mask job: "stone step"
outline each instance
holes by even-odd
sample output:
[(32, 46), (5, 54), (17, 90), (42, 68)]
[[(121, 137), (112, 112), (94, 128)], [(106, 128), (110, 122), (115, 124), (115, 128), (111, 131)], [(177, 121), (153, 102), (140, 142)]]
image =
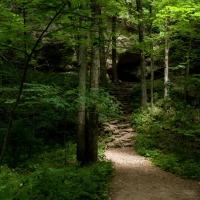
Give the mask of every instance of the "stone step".
[(131, 143), (124, 143), (123, 146), (126, 147), (133, 147), (133, 144)]
[(132, 128), (126, 128), (122, 130), (124, 131), (122, 132), (131, 132), (132, 134), (133, 130)]
[(133, 139), (129, 138), (124, 138), (126, 139), (121, 139), (123, 143), (124, 142), (129, 142)]
[(132, 132), (122, 132), (123, 134), (124, 135), (120, 138), (125, 139), (132, 139), (133, 137), (133, 136)]
[(119, 134), (114, 136), (116, 137), (114, 138), (121, 138), (123, 136)]
[(121, 123), (117, 124), (116, 128), (117, 127), (119, 129), (126, 128), (130, 127), (130, 123), (122, 123), (120, 124)]
[(121, 104), (119, 106), (121, 109), (123, 113), (123, 118), (119, 120), (115, 121), (113, 121), (104, 124), (105, 130), (107, 132), (112, 132), (112, 136), (114, 140), (112, 142), (108, 143), (108, 147), (114, 148), (119, 147), (131, 147), (135, 144), (133, 139), (136, 134), (137, 134), (132, 128), (131, 122), (131, 118), (130, 117), (132, 112), (131, 103), (132, 97), (131, 99), (130, 92), (133, 87), (134, 87), (134, 83), (130, 82), (121, 82), (119, 83), (115, 83), (111, 85), (113, 89), (112, 93)]
[(113, 135), (120, 135), (120, 137), (125, 136), (123, 135), (127, 134), (127, 132), (123, 132), (120, 130), (115, 130), (113, 133)]
[(110, 121), (109, 124), (114, 125), (118, 124), (119, 122), (119, 120), (112, 120), (114, 121)]

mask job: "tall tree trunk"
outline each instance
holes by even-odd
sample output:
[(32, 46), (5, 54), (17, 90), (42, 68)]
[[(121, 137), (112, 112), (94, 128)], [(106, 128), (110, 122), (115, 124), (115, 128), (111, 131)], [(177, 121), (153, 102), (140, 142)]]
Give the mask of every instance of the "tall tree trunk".
[(141, 80), (141, 95), (142, 93), (141, 100), (141, 104), (142, 108), (146, 109), (147, 107), (147, 98), (146, 81), (146, 75), (145, 60), (143, 44), (144, 36), (143, 37), (144, 33), (143, 17), (142, 4), (142, 0), (136, 0), (137, 8), (138, 14), (139, 12), (138, 19), (139, 20), (138, 23), (139, 41), (141, 47), (140, 56), (140, 62)]
[[(85, 134), (86, 126), (86, 107), (85, 102), (82, 97), (86, 95), (86, 76), (87, 72), (86, 59), (86, 44), (81, 42), (79, 46), (79, 53), (78, 57), (79, 61), (79, 93), (80, 97), (79, 102), (78, 116), (78, 120), (77, 125), (78, 123), (77, 134), (77, 161), (79, 161), (83, 166), (85, 163), (85, 151), (86, 153), (85, 147), (86, 149), (85, 142), (86, 138)], [(86, 37), (84, 36), (81, 38), (83, 39)]]
[(117, 66), (116, 61), (116, 45), (117, 47), (116, 38), (116, 24), (117, 18), (116, 16), (112, 16), (112, 68), (113, 78), (113, 82), (118, 82)]
[(151, 58), (151, 104), (150, 102), (151, 109), (153, 109), (154, 103), (154, 59), (153, 44), (154, 46), (153, 42), (152, 29), (152, 22), (153, 24), (152, 15), (152, 2), (150, 2), (149, 9), (150, 25), (149, 29), (149, 33), (151, 40), (150, 44)]
[(153, 47), (153, 42), (151, 45), (151, 101), (150, 105), (153, 110), (154, 102), (154, 62)]
[(168, 16), (166, 16), (165, 21), (165, 62), (164, 77), (164, 99), (166, 99), (167, 98), (169, 94), (168, 95), (168, 90), (169, 74), (169, 46), (168, 31), (169, 31), (168, 24)]
[(102, 87), (103, 87), (105, 86), (107, 81), (106, 76), (107, 72), (106, 59), (106, 55), (104, 43), (100, 48), (100, 78)]
[[(104, 20), (100, 19), (99, 27), (100, 43), (100, 47), (99, 51), (100, 57), (100, 76), (101, 86), (104, 87), (106, 83), (106, 75), (107, 71), (106, 60), (105, 44), (104, 37), (104, 33), (102, 25)], [(101, 15), (101, 9), (99, 9), (99, 15)]]
[[(91, 53), (91, 61), (90, 80), (90, 84), (91, 98), (94, 99), (96, 98), (98, 94), (99, 82), (99, 72), (100, 68), (99, 51), (99, 41), (95, 41), (99, 36), (99, 29), (98, 31), (99, 20), (97, 16), (99, 12), (99, 7), (96, 0), (91, 0), (92, 4), (92, 9), (93, 13), (92, 20), (93, 18), (92, 25), (93, 29), (91, 31), (91, 39), (93, 40), (92, 44)], [(89, 124), (89, 129), (87, 133), (87, 139), (86, 146), (87, 144), (86, 160), (87, 164), (89, 164), (97, 161), (98, 155), (98, 112), (97, 107), (95, 104), (91, 104), (89, 110), (89, 121), (88, 126)]]

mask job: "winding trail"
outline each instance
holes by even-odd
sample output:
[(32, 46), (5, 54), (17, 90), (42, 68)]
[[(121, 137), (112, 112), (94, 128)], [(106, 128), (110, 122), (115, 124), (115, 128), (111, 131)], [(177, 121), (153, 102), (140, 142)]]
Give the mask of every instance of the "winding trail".
[(145, 158), (138, 155), (132, 148), (128, 147), (111, 149), (106, 152), (106, 157), (110, 160), (115, 163), (115, 176), (113, 182), (113, 186), (110, 192), (111, 199), (114, 200), (200, 200), (200, 183), (190, 180), (184, 180), (169, 173), (165, 172), (154, 166)]
[[(128, 129), (128, 121), (124, 122), (116, 123), (106, 124), (107, 131), (113, 130), (114, 140), (108, 144), (109, 149), (105, 153), (106, 158), (114, 163), (115, 169), (115, 176), (113, 180), (113, 186), (110, 192), (111, 199), (114, 200), (200, 200), (200, 182), (195, 181), (191, 180), (185, 180), (178, 177), (170, 173), (162, 171), (162, 170), (152, 164), (148, 159), (137, 154), (133, 147), (134, 141), (132, 136), (137, 134), (131, 129), (130, 124)], [(126, 125), (122, 126), (123, 123)]]
[[(191, 180), (186, 180), (176, 176), (168, 172), (165, 172), (160, 169), (152, 164), (148, 159), (137, 154), (134, 148), (134, 136), (138, 134), (133, 130), (130, 121), (130, 111), (126, 109), (131, 106), (130, 105), (127, 100), (128, 94), (124, 87), (124, 83), (122, 87), (115, 86), (115, 93), (118, 95), (118, 99), (126, 106), (123, 108), (124, 114), (124, 121), (113, 121), (105, 123), (104, 126), (105, 132), (112, 133), (112, 141), (107, 144), (108, 149), (105, 153), (106, 158), (114, 163), (115, 169), (115, 175), (113, 180), (112, 187), (110, 194), (112, 200), (200, 200), (200, 182)], [(125, 94), (120, 92), (122, 91), (127, 93)]]

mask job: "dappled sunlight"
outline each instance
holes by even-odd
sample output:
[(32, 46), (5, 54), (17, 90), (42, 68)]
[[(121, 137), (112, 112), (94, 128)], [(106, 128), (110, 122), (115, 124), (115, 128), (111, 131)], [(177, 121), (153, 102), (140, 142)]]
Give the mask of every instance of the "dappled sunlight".
[(122, 148), (120, 149), (112, 149), (107, 151), (106, 154), (107, 159), (110, 159), (116, 163), (121, 164), (123, 164), (124, 167), (132, 165), (137, 166), (139, 163), (140, 167), (142, 163), (143, 167), (147, 167), (152, 164), (146, 161), (146, 158), (141, 156), (137, 154), (133, 151), (133, 148)]

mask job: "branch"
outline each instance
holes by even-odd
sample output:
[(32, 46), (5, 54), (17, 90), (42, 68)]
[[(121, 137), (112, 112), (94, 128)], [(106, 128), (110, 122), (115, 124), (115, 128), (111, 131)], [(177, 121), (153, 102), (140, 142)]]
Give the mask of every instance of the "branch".
[(4, 136), (4, 140), (0, 157), (0, 165), (2, 165), (3, 158), (6, 148), (8, 138), (12, 124), (14, 112), (18, 105), (20, 101), (21, 96), (24, 84), (27, 71), (29, 62), (31, 61), (32, 56), (38, 45), (43, 37), (45, 33), (48, 29), (52, 23), (56, 18), (62, 11), (66, 6), (68, 4), (68, 0), (67, 2), (63, 3), (63, 5), (59, 10), (49, 22), (46, 27), (41, 34), (37, 40), (32, 50), (28, 56), (27, 61), (25, 63), (23, 75), (22, 80), (20, 84), (19, 92), (14, 105), (9, 114), (9, 121), (5, 137)]
[(28, 58), (29, 54), (26, 52), (24, 52), (24, 51), (14, 47), (9, 46), (4, 44), (0, 44), (0, 46), (2, 46), (8, 48), (13, 49), (17, 51), (19, 51), (25, 53), (25, 54)]

